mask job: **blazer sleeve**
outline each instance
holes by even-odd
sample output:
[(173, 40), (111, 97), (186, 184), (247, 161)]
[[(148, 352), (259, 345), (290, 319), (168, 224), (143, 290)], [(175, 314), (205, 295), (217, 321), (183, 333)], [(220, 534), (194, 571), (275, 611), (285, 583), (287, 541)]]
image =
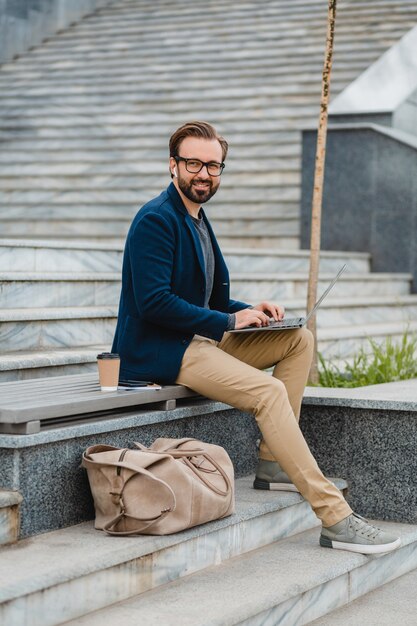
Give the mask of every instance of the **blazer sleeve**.
[(229, 314), (204, 308), (193, 304), (173, 293), (171, 285), (171, 279), (175, 255), (175, 243), (176, 239), (173, 225), (168, 222), (165, 217), (158, 213), (148, 212), (136, 224), (129, 239), (129, 250), (132, 272), (132, 280), (135, 302), (141, 316), (148, 321), (166, 328), (189, 334), (198, 334), (218, 340), (222, 338), (229, 321)]

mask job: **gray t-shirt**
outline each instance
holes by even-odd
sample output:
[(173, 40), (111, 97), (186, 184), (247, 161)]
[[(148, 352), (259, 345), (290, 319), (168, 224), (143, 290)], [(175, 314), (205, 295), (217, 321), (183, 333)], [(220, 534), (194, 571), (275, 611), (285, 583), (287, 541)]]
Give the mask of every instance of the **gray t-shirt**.
[[(206, 225), (203, 218), (195, 218), (191, 216), (191, 218), (196, 228), (202, 248), (205, 266), (206, 286), (204, 305), (205, 308), (209, 308), (209, 303), (213, 287), (215, 268), (215, 261), (213, 249), (210, 236)], [(229, 314), (229, 322), (226, 330), (232, 330), (235, 326), (235, 314)]]

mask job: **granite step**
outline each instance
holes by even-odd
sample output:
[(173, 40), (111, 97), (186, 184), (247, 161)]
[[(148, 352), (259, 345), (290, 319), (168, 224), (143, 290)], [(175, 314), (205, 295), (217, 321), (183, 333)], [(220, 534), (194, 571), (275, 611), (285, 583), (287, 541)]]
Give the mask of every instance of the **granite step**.
[(384, 530), (401, 535), (402, 545), (397, 551), (373, 557), (341, 551), (321, 549), (317, 541), (318, 530), (310, 530), (234, 558), (168, 584), (84, 617), (70, 621), (67, 626), (83, 625), (98, 626), (104, 619), (114, 622), (122, 622), (128, 626), (136, 625), (139, 619), (150, 626), (156, 626), (162, 623), (166, 626), (202, 626), (226, 624), (279, 624), (283, 626), (301, 626), (398, 577), (417, 568), (417, 526), (382, 522)]
[(22, 495), (17, 491), (13, 491), (2, 489), (0, 487), (0, 546), (12, 544), (18, 541), (20, 525), (20, 505), (22, 501)]
[[(86, 243), (79, 241), (17, 240), (0, 239), (0, 266), (3, 272), (46, 272), (50, 271), (71, 272), (121, 272), (124, 244)], [(250, 250), (243, 248), (224, 248), (223, 254), (230, 271), (235, 272), (244, 271), (250, 273), (281, 271), (286, 273), (291, 272), (308, 272), (310, 253), (306, 250), (278, 250), (274, 249)], [(358, 273), (365, 273), (370, 271), (370, 255), (366, 253), (321, 251), (320, 270), (334, 275), (343, 263), (347, 263), (350, 271)], [(210, 209), (210, 214), (216, 209), (213, 205)], [(85, 213), (88, 207), (80, 207)]]
[[(161, 537), (146, 536), (113, 538), (95, 530), (90, 522), (55, 531), (20, 541), (18, 545), (2, 549), (0, 563), (0, 622), (17, 626), (53, 626), (154, 588), (158, 588), (168, 582), (317, 526), (317, 520), (306, 503), (297, 493), (260, 492), (252, 489), (253, 476), (236, 480), (236, 513), (232, 516), (173, 535)], [(337, 483), (341, 489), (347, 485), (342, 481)], [(318, 528), (315, 532), (315, 544), (318, 540)]]
[[(66, 273), (62, 271), (36, 272), (17, 271), (0, 272), (0, 304), (3, 309), (34, 307), (69, 307), (117, 305), (119, 300), (121, 287), (121, 272), (85, 272), (77, 273), (74, 269)], [(411, 275), (403, 274), (363, 274), (345, 273), (332, 289), (331, 299), (338, 299), (352, 308), (360, 297), (366, 303), (369, 298), (380, 298), (375, 300), (382, 309), (384, 300), (392, 306), (404, 306), (411, 305), (407, 313), (412, 316), (417, 296), (409, 296)], [(268, 299), (287, 303), (293, 306), (298, 304), (290, 301), (307, 298), (307, 273), (260, 274), (252, 272), (243, 274), (231, 274), (231, 292), (237, 299), (252, 303)], [(334, 275), (322, 273), (318, 285), (317, 294), (321, 295), (330, 283)]]
[(416, 620), (416, 606), (415, 591), (417, 587), (417, 571), (415, 569), (376, 589), (338, 609), (310, 623), (310, 626), (356, 626), (360, 624), (367, 624), (367, 626), (391, 626), (400, 622), (402, 626), (415, 626)]

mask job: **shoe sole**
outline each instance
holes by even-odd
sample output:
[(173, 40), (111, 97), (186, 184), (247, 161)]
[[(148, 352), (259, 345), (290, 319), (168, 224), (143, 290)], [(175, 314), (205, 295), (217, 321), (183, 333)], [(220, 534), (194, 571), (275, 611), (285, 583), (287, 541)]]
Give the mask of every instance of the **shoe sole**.
[(256, 477), (253, 484), (254, 489), (281, 491), (294, 492), (299, 493), (299, 492), (295, 485), (291, 483), (274, 483), (263, 480)]
[(324, 547), (342, 550), (346, 550), (352, 552), (364, 554), (376, 554), (393, 551), (401, 545), (401, 539), (397, 538), (395, 541), (388, 544), (378, 544), (374, 545), (360, 544), (356, 544), (337, 541), (333, 541), (326, 537), (320, 536), (320, 545)]

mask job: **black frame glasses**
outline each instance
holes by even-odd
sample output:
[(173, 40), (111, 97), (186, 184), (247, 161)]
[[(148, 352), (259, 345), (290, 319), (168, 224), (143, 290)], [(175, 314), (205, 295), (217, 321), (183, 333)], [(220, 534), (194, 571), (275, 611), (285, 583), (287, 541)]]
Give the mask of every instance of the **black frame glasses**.
[[(187, 158), (181, 157), (177, 155), (174, 158), (176, 162), (183, 161), (185, 165), (187, 172), (194, 174), (198, 173), (206, 166), (207, 171), (210, 176), (220, 176), (224, 170), (225, 164), (224, 162), (220, 163), (216, 162), (202, 162), (201, 160), (194, 158)], [(192, 165), (194, 162), (195, 166)]]

